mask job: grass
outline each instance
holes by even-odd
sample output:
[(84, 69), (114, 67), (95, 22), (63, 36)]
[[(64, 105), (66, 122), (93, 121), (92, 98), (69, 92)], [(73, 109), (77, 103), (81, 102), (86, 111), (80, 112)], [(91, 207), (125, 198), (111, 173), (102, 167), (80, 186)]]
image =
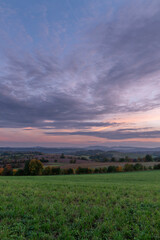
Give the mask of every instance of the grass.
[(0, 239), (5, 240), (18, 240), (22, 239), (33, 240), (40, 240), (61, 239), (65, 240), (80, 239), (91, 239), (95, 240), (100, 239), (126, 240), (124, 239), (139, 240), (149, 240), (160, 239), (160, 171), (150, 171), (145, 172), (123, 173), (89, 175), (55, 176), (19, 177), (0, 177)]

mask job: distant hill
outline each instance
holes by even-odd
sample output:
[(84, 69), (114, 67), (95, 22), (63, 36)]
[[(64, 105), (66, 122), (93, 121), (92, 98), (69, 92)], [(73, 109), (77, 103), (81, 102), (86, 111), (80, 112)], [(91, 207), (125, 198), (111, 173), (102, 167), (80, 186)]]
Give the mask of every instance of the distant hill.
[(95, 150), (110, 151), (128, 152), (147, 152), (147, 153), (151, 152), (155, 152), (159, 151), (160, 153), (160, 147), (155, 148), (151, 148), (137, 147), (120, 146), (107, 147), (103, 146), (102, 146), (90, 146), (85, 149), (90, 150)]
[(64, 153), (66, 154), (71, 152), (75, 152), (81, 149), (82, 148), (55, 148), (39, 147), (14, 147), (16, 148), (12, 147), (0, 147), (0, 152), (34, 152), (51, 153)]
[(36, 146), (38, 147), (15, 147), (17, 148), (9, 147), (0, 147), (0, 152), (32, 152), (51, 153), (62, 153), (76, 155), (88, 155), (105, 152), (108, 156), (114, 155), (113, 153), (124, 156), (125, 154), (128, 155), (142, 155), (149, 154), (156, 155), (160, 156), (160, 147), (154, 148), (133, 147), (129, 147), (117, 146), (113, 147), (97, 146), (91, 146), (83, 148), (52, 148), (42, 147)]

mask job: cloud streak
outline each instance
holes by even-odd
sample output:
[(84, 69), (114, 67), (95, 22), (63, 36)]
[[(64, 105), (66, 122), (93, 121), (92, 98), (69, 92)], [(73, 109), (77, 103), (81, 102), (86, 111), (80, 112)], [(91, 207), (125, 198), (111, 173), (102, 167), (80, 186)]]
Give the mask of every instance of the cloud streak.
[(84, 132), (80, 131), (72, 132), (45, 132), (46, 135), (55, 135), (53, 136), (59, 135), (57, 136), (66, 135), (74, 135), (91, 136), (112, 140), (116, 140), (133, 139), (139, 139), (137, 138), (144, 139), (149, 139), (160, 138), (160, 131), (137, 131), (136, 128), (134, 132), (130, 131), (123, 129), (125, 130), (109, 131), (94, 131)]

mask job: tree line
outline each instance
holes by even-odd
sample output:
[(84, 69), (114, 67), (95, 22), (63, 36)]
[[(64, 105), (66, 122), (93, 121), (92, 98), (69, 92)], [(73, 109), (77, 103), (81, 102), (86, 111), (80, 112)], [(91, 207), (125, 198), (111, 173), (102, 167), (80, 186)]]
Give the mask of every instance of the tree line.
[(113, 166), (94, 168), (87, 168), (79, 167), (76, 169), (69, 168), (67, 169), (62, 169), (59, 167), (54, 167), (50, 166), (44, 167), (43, 163), (40, 160), (34, 159), (30, 160), (27, 160), (23, 169), (13, 169), (11, 165), (7, 164), (4, 168), (0, 168), (0, 175), (3, 176), (21, 176), (48, 175), (56, 175), (75, 174), (79, 174), (104, 173), (123, 172), (139, 171), (152, 170), (156, 170), (160, 169), (160, 164), (157, 164), (152, 167), (152, 166), (147, 167), (139, 163), (133, 164), (126, 164), (122, 167), (123, 166)]

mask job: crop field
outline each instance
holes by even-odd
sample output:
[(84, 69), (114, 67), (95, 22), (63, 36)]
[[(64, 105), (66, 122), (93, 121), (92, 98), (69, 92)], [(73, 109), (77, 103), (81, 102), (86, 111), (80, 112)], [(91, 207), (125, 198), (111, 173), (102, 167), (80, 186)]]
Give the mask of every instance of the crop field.
[[(73, 164), (67, 163), (65, 165), (65, 163), (57, 165), (58, 166), (62, 169), (66, 169), (70, 168), (75, 169), (79, 167), (90, 168), (108, 167), (111, 166), (120, 166), (124, 167), (125, 164), (133, 164), (133, 165), (137, 163), (137, 162), (100, 162), (84, 161), (81, 163), (77, 163)], [(138, 162), (138, 163), (142, 164), (142, 165), (147, 167), (151, 166), (152, 167), (158, 163), (156, 162)], [(56, 163), (55, 165), (53, 164), (47, 164), (44, 166), (56, 166)]]
[(70, 240), (74, 239), (81, 240), (93, 239), (123, 240), (127, 239), (136, 240), (149, 240), (160, 239), (160, 171), (145, 171), (141, 172), (104, 174), (78, 175), (56, 176), (47, 176), (5, 177), (0, 177), (0, 240), (18, 240), (22, 239), (31, 240), (46, 240), (55, 239)]

